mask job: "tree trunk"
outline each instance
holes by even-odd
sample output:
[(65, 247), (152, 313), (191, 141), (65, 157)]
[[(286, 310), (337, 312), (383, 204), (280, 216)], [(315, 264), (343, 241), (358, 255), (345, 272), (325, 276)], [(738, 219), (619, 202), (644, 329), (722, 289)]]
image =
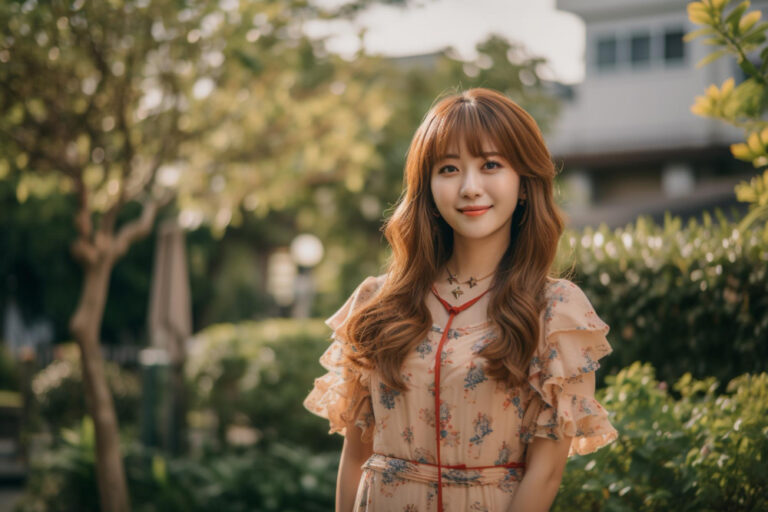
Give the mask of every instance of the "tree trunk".
[(113, 259), (101, 253), (94, 263), (84, 265), (84, 275), (83, 286), (77, 308), (70, 321), (70, 329), (80, 347), (83, 378), (88, 408), (94, 422), (96, 443), (96, 471), (102, 512), (130, 512), (130, 506), (127, 483), (120, 446), (119, 429), (113, 399), (107, 383), (99, 337), (107, 295), (110, 276), (114, 263)]

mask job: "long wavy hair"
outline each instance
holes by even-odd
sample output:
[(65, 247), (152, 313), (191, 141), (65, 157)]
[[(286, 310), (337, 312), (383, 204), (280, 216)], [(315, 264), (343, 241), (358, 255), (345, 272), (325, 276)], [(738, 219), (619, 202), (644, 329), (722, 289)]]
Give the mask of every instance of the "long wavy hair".
[(564, 227), (564, 216), (553, 199), (553, 182), (556, 170), (536, 122), (524, 109), (500, 93), (486, 88), (473, 88), (444, 98), (428, 111), (413, 137), (406, 158), (403, 192), (382, 229), (392, 249), (385, 280), (375, 295), (376, 300), (370, 300), (351, 314), (344, 326), (343, 334), (353, 348), (346, 356), (355, 364), (376, 371), (385, 384), (401, 392), (409, 388), (400, 371), (405, 358), (430, 332), (433, 320), (424, 299), (453, 251), (453, 230), (437, 212), (430, 186), (430, 176), (437, 157), (464, 140), (473, 156), (481, 156), (483, 138), (492, 142), (521, 177), (520, 187), (527, 195), (527, 203), (514, 209), (510, 243), (499, 263), (491, 285), (488, 318), (499, 334), (481, 351), (486, 363), (486, 374), (510, 386), (522, 385), (527, 377), (527, 370), (540, 336), (540, 316), (546, 303), (545, 292), (550, 277), (557, 277), (552, 270), (558, 243)]

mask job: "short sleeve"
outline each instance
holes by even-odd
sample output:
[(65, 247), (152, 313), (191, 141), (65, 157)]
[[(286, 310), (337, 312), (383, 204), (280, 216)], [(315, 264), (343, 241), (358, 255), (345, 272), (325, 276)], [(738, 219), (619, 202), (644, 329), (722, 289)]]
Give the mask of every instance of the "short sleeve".
[(346, 350), (354, 351), (354, 347), (348, 343), (340, 333), (347, 319), (353, 311), (368, 301), (377, 290), (380, 284), (381, 277), (369, 276), (360, 284), (340, 309), (324, 321), (333, 331), (330, 345), (319, 358), (320, 364), (327, 370), (325, 374), (315, 379), (313, 388), (303, 402), (304, 407), (314, 414), (329, 420), (330, 426), (329, 433), (339, 433), (346, 437), (346, 425), (351, 422), (362, 430), (361, 438), (368, 442), (372, 440), (375, 424), (369, 387), (370, 379), (370, 371), (353, 364), (346, 357)]
[(533, 406), (538, 407), (527, 443), (537, 436), (558, 440), (564, 435), (573, 437), (568, 456), (591, 453), (617, 439), (618, 433), (609, 421), (607, 412), (594, 396), (594, 375), (589, 375), (600, 367), (598, 360), (611, 353), (612, 349), (606, 337), (610, 328), (597, 314), (586, 295), (577, 285), (565, 279), (559, 279), (548, 287), (547, 306), (542, 313), (543, 321), (542, 338), (530, 364), (528, 381), (534, 392)]

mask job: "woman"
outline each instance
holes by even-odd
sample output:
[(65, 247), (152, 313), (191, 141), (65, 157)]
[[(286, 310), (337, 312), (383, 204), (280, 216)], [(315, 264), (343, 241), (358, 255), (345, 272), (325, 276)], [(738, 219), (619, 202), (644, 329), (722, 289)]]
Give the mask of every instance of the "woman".
[(613, 351), (605, 336), (609, 330), (579, 286), (552, 274), (552, 268), (564, 218), (553, 200), (554, 165), (534, 119), (520, 107), (495, 90), (476, 88), (442, 99), (429, 111), (412, 139), (405, 166), (406, 187), (384, 231), (393, 251), (385, 275), (366, 278), (327, 323), (334, 331), (331, 345), (319, 360), (329, 372), (318, 379), (303, 404), (311, 411), (330, 420), (331, 431), (345, 435), (337, 486), (337, 511), (547, 511), (554, 500), (568, 456), (591, 452), (618, 438), (604, 408), (594, 399), (596, 361)]

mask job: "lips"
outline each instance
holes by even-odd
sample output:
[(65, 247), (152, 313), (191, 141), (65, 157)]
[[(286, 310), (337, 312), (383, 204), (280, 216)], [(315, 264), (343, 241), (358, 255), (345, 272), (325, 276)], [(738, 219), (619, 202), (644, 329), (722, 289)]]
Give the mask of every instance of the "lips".
[(480, 216), (489, 211), (492, 206), (474, 206), (470, 207), (466, 207), (459, 210), (463, 215), (473, 217)]
[(468, 207), (461, 208), (458, 210), (463, 212), (468, 211), (480, 211), (489, 209), (492, 206), (466, 206)]

